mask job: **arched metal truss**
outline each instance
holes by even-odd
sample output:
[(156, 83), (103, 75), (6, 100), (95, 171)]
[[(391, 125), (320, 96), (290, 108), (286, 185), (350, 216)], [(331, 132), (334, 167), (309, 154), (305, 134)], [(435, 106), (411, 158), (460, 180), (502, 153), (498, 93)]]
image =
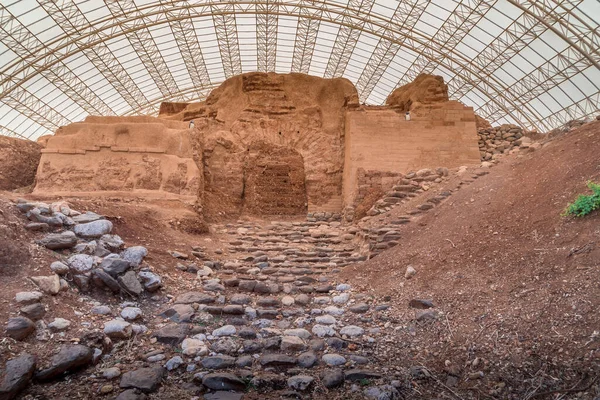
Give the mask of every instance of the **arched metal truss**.
[(593, 115), (600, 107), (600, 3), (596, 0), (225, 0), (85, 0), (5, 0), (0, 5), (0, 134), (34, 139), (72, 121), (80, 120), (89, 114), (127, 115), (156, 113), (161, 101), (191, 101), (203, 99), (214, 87), (235, 74), (252, 71), (301, 72), (329, 78), (343, 76), (355, 83), (362, 102), (381, 105), (392, 90), (424, 72), (442, 75), (448, 83), (451, 97), (475, 107), (477, 113), (493, 123), (513, 123), (546, 131), (570, 120)]

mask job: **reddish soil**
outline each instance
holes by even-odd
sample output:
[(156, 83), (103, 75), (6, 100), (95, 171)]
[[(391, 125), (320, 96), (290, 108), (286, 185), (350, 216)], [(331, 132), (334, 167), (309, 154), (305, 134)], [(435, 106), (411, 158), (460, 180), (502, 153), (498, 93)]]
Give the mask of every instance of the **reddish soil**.
[(21, 139), (3, 136), (0, 135), (0, 190), (13, 190), (33, 185), (41, 155), (41, 147), (38, 143)]
[[(439, 390), (455, 397), (486, 398), (493, 394), (500, 398), (575, 398), (573, 393), (564, 390), (579, 389), (590, 384), (600, 371), (600, 314), (600, 288), (597, 281), (600, 255), (600, 212), (579, 219), (562, 217), (561, 212), (578, 194), (587, 192), (586, 181), (600, 181), (600, 122), (594, 122), (549, 143), (536, 152), (520, 157), (508, 157), (488, 174), (460, 189), (439, 207), (398, 230), (403, 236), (398, 246), (363, 264), (356, 264), (345, 269), (341, 276), (380, 297), (390, 296), (393, 303), (399, 306), (398, 322), (409, 320), (414, 310), (408, 309), (408, 301), (414, 298), (431, 299), (445, 315), (432, 324), (398, 332), (398, 347), (389, 353), (390, 359), (397, 358), (399, 365), (427, 365), (438, 382), (445, 382), (449, 373), (459, 377), (457, 388), (445, 388), (430, 379)], [(408, 264), (418, 271), (412, 279), (406, 280), (404, 276)], [(469, 379), (469, 373), (484, 372), (484, 379)], [(471, 363), (478, 356), (482, 362), (474, 368)], [(503, 391), (495, 392), (499, 386), (505, 385)], [(599, 388), (591, 385), (591, 393)]]

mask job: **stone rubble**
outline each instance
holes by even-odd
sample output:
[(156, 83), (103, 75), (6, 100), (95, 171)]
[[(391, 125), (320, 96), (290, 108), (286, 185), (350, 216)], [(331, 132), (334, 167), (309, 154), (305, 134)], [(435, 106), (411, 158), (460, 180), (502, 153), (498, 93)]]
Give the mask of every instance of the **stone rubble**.
[[(124, 241), (112, 232), (112, 224), (100, 215), (88, 212), (80, 214), (64, 206), (61, 212), (70, 219), (41, 235), (61, 235), (76, 239), (72, 246), (59, 248), (60, 259), (47, 268), (54, 286), (39, 285), (40, 292), (21, 292), (15, 297), (23, 316), (11, 319), (8, 334), (19, 340), (32, 340), (33, 335), (65, 335), (82, 329), (87, 332), (77, 345), (64, 345), (48, 365), (38, 369), (37, 376), (42, 380), (51, 380), (103, 360), (96, 376), (104, 382), (98, 389), (100, 393), (111, 393), (118, 399), (139, 399), (158, 390), (166, 378), (201, 387), (210, 398), (241, 394), (251, 388), (265, 394), (273, 390), (299, 393), (314, 390), (350, 390), (354, 382), (368, 382), (372, 386), (364, 390), (365, 398), (399, 398), (388, 373), (374, 361), (385, 333), (384, 328), (390, 306), (356, 290), (350, 284), (336, 281), (336, 274), (346, 266), (375, 256), (385, 247), (390, 248), (399, 237), (394, 230), (382, 227), (376, 229), (342, 225), (338, 216), (310, 216), (304, 221), (273, 221), (269, 223), (241, 221), (213, 226), (215, 233), (227, 238), (222, 259), (211, 259), (201, 247), (172, 251), (174, 269), (190, 282), (191, 291), (165, 295), (169, 288), (144, 260), (149, 251), (141, 246), (125, 247)], [(122, 302), (113, 304), (94, 302), (88, 308), (89, 322), (77, 324), (55, 315), (49, 325), (45, 321), (47, 296), (61, 296), (61, 289), (56, 293), (56, 280), (68, 282), (66, 288), (92, 298), (97, 290)], [(420, 185), (444, 178), (448, 170), (419, 171), (406, 177), (419, 182), (408, 191), (395, 187), (394, 192), (428, 196)], [(21, 201), (19, 208), (40, 217), (52, 218), (54, 206)], [(134, 343), (133, 357), (142, 362), (117, 362), (112, 354), (123, 343)], [(149, 298), (156, 307), (147, 308), (142, 305)], [(437, 316), (434, 308), (428, 315)], [(415, 316), (426, 321), (431, 317)], [(419, 305), (429, 305), (424, 299)]]

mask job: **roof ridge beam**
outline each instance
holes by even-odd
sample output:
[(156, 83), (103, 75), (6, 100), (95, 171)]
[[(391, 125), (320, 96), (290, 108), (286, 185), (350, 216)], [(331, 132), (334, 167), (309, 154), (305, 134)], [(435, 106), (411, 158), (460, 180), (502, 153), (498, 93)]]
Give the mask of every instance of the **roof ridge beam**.
[[(397, 42), (386, 39), (380, 39), (373, 51), (366, 65), (357, 82), (356, 86), (359, 96), (361, 102), (365, 102), (370, 95), (395, 56), (401, 48), (407, 38), (402, 36), (397, 38)], [(404, 29), (412, 29), (422, 16), (430, 0), (408, 0), (399, 3), (392, 17), (392, 21), (398, 24)], [(392, 36), (396, 36), (390, 28), (390, 23), (386, 28), (387, 32)]]
[[(99, 114), (114, 115), (114, 111), (83, 82), (64, 62), (59, 60), (53, 67), (40, 71), (40, 74), (49, 81), (81, 107), (90, 114)], [(45, 45), (3, 5), (0, 3), (0, 41), (2, 42), (20, 57), (25, 60), (35, 55), (33, 48), (43, 47)], [(55, 53), (50, 53), (49, 57), (56, 58)], [(1, 92), (0, 98), (4, 98), (4, 92)]]
[[(136, 109), (146, 102), (145, 96), (112, 51), (103, 41), (89, 48), (83, 48), (82, 52), (115, 89), (120, 96), (127, 102), (132, 109)], [(90, 23), (86, 16), (80, 10), (73, 0), (63, 0), (59, 3), (55, 0), (38, 0), (38, 2), (63, 31), (69, 35), (81, 34), (81, 26), (80, 22)], [(99, 34), (93, 34), (92, 38), (100, 38)]]
[(309, 72), (313, 54), (320, 25), (320, 19), (323, 12), (323, 7), (317, 8), (306, 8), (307, 5), (312, 5), (312, 0), (300, 0), (298, 6), (298, 12), (299, 14), (294, 47), (291, 70), (292, 72), (307, 73)]
[(277, 40), (278, 24), (278, 16), (279, 8), (277, 2), (268, 0), (264, 3), (260, 2), (256, 2), (256, 27), (257, 49), (257, 70), (263, 72), (270, 72), (275, 71), (276, 67)]
[[(237, 25), (235, 15), (235, 5), (230, 3), (221, 4), (215, 0), (210, 0), (210, 4), (217, 42), (221, 56), (225, 78), (227, 79), (231, 77), (242, 73), (241, 57), (240, 52)], [(224, 7), (224, 10), (220, 9)]]
[[(340, 25), (324, 74), (324, 78), (332, 78), (342, 76), (345, 71), (361, 34), (364, 23), (359, 24), (361, 25), (351, 27), (344, 25)], [(366, 13), (370, 13), (376, 0), (349, 0), (348, 7), (343, 18), (350, 25), (350, 21), (349, 13), (357, 14)]]
[[(170, 26), (176, 42), (179, 48), (185, 65), (192, 82), (197, 89), (198, 98), (202, 99), (204, 94), (203, 88), (210, 86), (211, 82), (208, 70), (189, 10), (188, 8), (171, 9), (167, 3), (178, 3), (178, 5), (187, 5), (190, 3), (186, 0), (175, 1), (167, 0), (160, 0), (167, 10), (166, 14), (168, 17)], [(188, 17), (181, 19), (181, 16)]]
[[(146, 25), (145, 17), (143, 13), (138, 10), (136, 4), (131, 0), (105, 0), (105, 3), (113, 17), (120, 22), (127, 38), (146, 69), (163, 96), (168, 97), (172, 97), (176, 95), (178, 91), (178, 87), (150, 31)], [(138, 15), (142, 23), (142, 27), (139, 26), (139, 20), (131, 22), (127, 17), (131, 15)], [(133, 30), (130, 28), (138, 28)]]

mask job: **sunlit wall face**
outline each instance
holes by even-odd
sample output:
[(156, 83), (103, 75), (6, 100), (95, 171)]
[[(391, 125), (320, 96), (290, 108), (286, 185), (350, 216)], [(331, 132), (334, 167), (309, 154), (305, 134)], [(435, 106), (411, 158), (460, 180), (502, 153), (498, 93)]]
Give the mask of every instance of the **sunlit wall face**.
[(478, 114), (495, 124), (515, 123), (545, 131), (569, 121), (595, 114), (600, 107), (600, 3), (595, 0), (498, 0), (494, 1), (420, 0), (280, 1), (268, 0), (208, 1), (85, 0), (3, 0), (0, 7), (0, 133), (33, 139), (52, 132), (58, 127), (91, 114), (113, 115), (156, 114), (161, 101), (201, 101), (216, 86), (232, 75), (249, 71), (302, 72), (329, 78), (343, 76), (355, 84), (364, 103), (381, 105), (392, 90), (424, 72), (442, 75), (450, 87), (450, 97), (474, 106)]

